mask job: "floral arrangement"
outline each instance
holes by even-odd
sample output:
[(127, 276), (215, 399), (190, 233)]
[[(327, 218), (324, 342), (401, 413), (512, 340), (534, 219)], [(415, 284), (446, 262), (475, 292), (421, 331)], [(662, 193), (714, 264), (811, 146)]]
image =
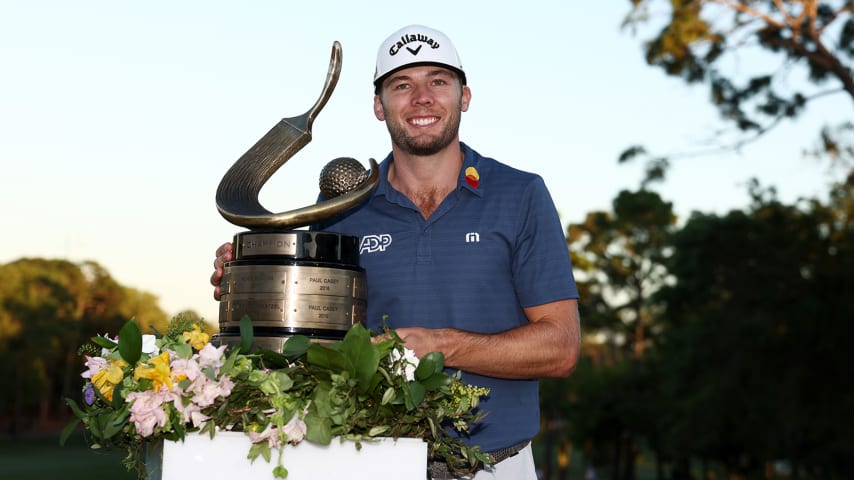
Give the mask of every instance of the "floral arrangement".
[(253, 443), (246, 457), (253, 461), (260, 456), (269, 462), (274, 452), (279, 452), (274, 477), (287, 478), (285, 445), (307, 441), (326, 446), (335, 437), (356, 442), (356, 448), (375, 437), (421, 437), (427, 441), (430, 460), (446, 462), (451, 473), (458, 476), (470, 476), (490, 460), (478, 447), (466, 446), (460, 438), (483, 416), (477, 408), (479, 401), (489, 390), (461, 383), (459, 372), (452, 375), (445, 373), (442, 353), (434, 352), (417, 359), (393, 330), (386, 329), (382, 336), (376, 336), (359, 324), (354, 325), (341, 341), (326, 344), (316, 343), (303, 336), (289, 337), (282, 352), (252, 349), (252, 326), (247, 316), (241, 323), (241, 343), (232, 347), (214, 346), (198, 322), (176, 317), (163, 335), (143, 335), (133, 319), (125, 324), (116, 338), (98, 335), (80, 349), (87, 366), (81, 402), (66, 399), (76, 418), (65, 428), (60, 439), (63, 444), (81, 421), (92, 448), (124, 448), (128, 453), (124, 463), (145, 479), (145, 452), (160, 440), (182, 440), (187, 432), (202, 432), (214, 437), (217, 431), (244, 431)]

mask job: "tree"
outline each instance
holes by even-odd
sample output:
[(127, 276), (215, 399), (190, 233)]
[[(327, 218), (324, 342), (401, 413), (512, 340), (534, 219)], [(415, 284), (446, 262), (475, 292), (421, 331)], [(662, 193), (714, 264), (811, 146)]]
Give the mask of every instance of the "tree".
[[(611, 348), (600, 348), (581, 365), (573, 378), (572, 393), (566, 396), (574, 399), (572, 409), (585, 410), (585, 417), (574, 419), (571, 426), (576, 442), (585, 439), (597, 465), (609, 460), (613, 479), (633, 479), (635, 460), (639, 453), (638, 433), (653, 431), (645, 422), (651, 417), (647, 403), (639, 400), (648, 396), (652, 382), (648, 382), (648, 373), (642, 360), (646, 350), (652, 343), (653, 322), (658, 312), (651, 296), (668, 281), (664, 262), (669, 253), (669, 236), (676, 222), (671, 203), (663, 201), (657, 193), (642, 188), (635, 192), (621, 191), (614, 200), (612, 212), (590, 212), (582, 223), (570, 224), (567, 238), (579, 288), (583, 293), (580, 302), (581, 315), (588, 329), (606, 337)], [(585, 355), (593, 353), (589, 344), (582, 350)]]
[(663, 265), (668, 252), (668, 236), (676, 222), (671, 203), (663, 201), (657, 193), (643, 189), (636, 192), (621, 191), (613, 202), (613, 212), (589, 212), (583, 223), (570, 224), (567, 237), (578, 282), (586, 294), (581, 300), (582, 313), (586, 321), (603, 333), (607, 332), (613, 341), (622, 343), (639, 358), (647, 345), (653, 315), (650, 297), (666, 281), (667, 273)]
[(9, 429), (13, 434), (29, 427), (28, 420), (36, 418), (42, 424), (51, 419), (63, 419), (68, 411), (61, 399), (72, 394), (79, 385), (79, 374), (83, 369), (77, 348), (95, 334), (115, 333), (131, 317), (141, 318), (146, 325), (164, 327), (169, 318), (156, 304), (156, 296), (121, 286), (96, 262), (73, 263), (65, 260), (25, 258), (0, 266), (0, 373), (0, 377), (9, 379), (10, 388), (0, 390), (0, 419), (10, 417)]
[[(633, 478), (632, 463), (639, 444), (656, 452), (658, 478), (693, 478), (690, 466), (699, 459), (705, 471), (700, 478), (710, 477), (709, 469), (725, 468), (726, 475), (741, 478), (766, 478), (767, 467), (780, 459), (792, 466), (792, 478), (851, 478), (854, 473), (854, 444), (848, 430), (854, 419), (854, 378), (849, 374), (846, 342), (854, 335), (854, 216), (854, 173), (832, 189), (828, 201), (802, 200), (787, 206), (776, 199), (775, 192), (754, 181), (750, 189), (752, 204), (746, 210), (734, 210), (723, 215), (695, 212), (682, 228), (664, 226), (669, 205), (650, 192), (620, 193), (613, 212), (591, 212), (584, 223), (570, 226), (570, 244), (581, 288), (587, 293), (581, 300), (583, 324), (588, 325), (583, 357), (570, 382), (543, 382), (544, 416), (563, 420), (574, 443), (585, 450), (585, 460), (610, 467), (611, 479)], [(614, 312), (630, 302), (631, 289), (616, 295), (615, 286), (629, 285), (626, 265), (643, 265), (627, 259), (648, 249), (622, 247), (650, 235), (631, 235), (635, 224), (658, 225), (663, 239), (649, 256), (660, 262), (654, 288), (643, 295), (653, 332), (639, 358), (632, 342), (617, 346), (617, 354), (603, 355), (602, 348), (591, 349), (591, 327), (613, 335), (624, 318)], [(647, 214), (619, 207), (619, 199)], [(629, 340), (635, 325), (629, 324), (624, 335)]]
[(828, 205), (813, 200), (799, 205), (783, 205), (755, 182), (752, 191), (754, 202), (749, 211), (733, 211), (723, 216), (696, 213), (673, 238), (674, 252), (667, 265), (677, 281), (656, 295), (667, 307), (661, 319), (667, 327), (656, 349), (662, 398), (675, 399), (668, 419), (662, 419), (668, 451), (676, 458), (694, 457), (719, 462), (735, 475), (760, 477), (767, 462), (778, 459), (790, 461), (796, 478), (849, 478), (854, 472), (854, 445), (848, 432), (854, 413), (854, 383), (847, 369), (846, 341), (853, 334), (854, 303), (851, 296), (854, 281), (854, 176), (835, 188)]
[[(643, 0), (631, 0), (632, 9), (623, 24), (636, 28), (651, 22), (658, 26), (659, 14), (666, 17), (663, 27), (645, 44), (646, 61), (650, 64), (691, 84), (704, 83), (710, 87), (710, 100), (717, 108), (724, 120), (734, 125), (741, 133), (733, 144), (723, 147), (736, 149), (758, 138), (785, 119), (795, 119), (816, 99), (829, 95), (848, 97), (840, 107), (850, 109), (854, 100), (854, 72), (850, 67), (854, 51), (854, 3), (850, 0)], [(854, 123), (849, 121), (835, 126), (826, 126), (821, 130), (819, 145), (814, 151), (842, 164), (854, 162)], [(648, 160), (648, 177), (657, 179), (667, 170), (668, 156), (651, 156)], [(647, 153), (642, 146), (632, 146), (619, 159), (624, 161)], [(736, 62), (742, 57), (753, 59), (760, 57), (765, 61)]]

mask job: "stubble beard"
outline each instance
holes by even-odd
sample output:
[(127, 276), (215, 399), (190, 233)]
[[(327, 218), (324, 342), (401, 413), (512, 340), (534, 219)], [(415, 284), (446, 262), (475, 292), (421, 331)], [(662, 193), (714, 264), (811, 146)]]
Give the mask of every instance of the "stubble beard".
[(383, 105), (383, 110), (385, 114), (387, 128), (393, 144), (405, 153), (416, 156), (430, 156), (438, 153), (450, 145), (457, 137), (459, 130), (461, 115), (461, 105), (458, 105), (456, 109), (452, 110), (447, 123), (438, 136), (417, 138), (413, 137), (408, 134), (405, 126), (399, 122), (388, 120), (391, 118)]

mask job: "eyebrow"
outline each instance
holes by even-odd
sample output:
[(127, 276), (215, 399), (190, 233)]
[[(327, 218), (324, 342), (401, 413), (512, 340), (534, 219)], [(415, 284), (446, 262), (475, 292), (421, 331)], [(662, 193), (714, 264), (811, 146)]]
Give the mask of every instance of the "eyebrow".
[[(428, 77), (447, 76), (453, 78), (455, 75), (455, 73), (448, 69), (441, 67), (436, 67), (435, 69), (427, 71), (424, 76)], [(389, 84), (395, 82), (395, 81), (410, 80), (414, 77), (410, 75), (395, 74), (388, 78), (387, 81)]]

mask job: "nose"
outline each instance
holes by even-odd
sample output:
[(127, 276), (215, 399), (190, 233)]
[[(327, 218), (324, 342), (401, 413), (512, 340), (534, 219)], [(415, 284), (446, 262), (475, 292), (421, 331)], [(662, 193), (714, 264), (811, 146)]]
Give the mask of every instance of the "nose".
[(427, 85), (416, 85), (413, 94), (413, 104), (418, 105), (428, 105), (433, 103), (433, 97), (432, 93)]

